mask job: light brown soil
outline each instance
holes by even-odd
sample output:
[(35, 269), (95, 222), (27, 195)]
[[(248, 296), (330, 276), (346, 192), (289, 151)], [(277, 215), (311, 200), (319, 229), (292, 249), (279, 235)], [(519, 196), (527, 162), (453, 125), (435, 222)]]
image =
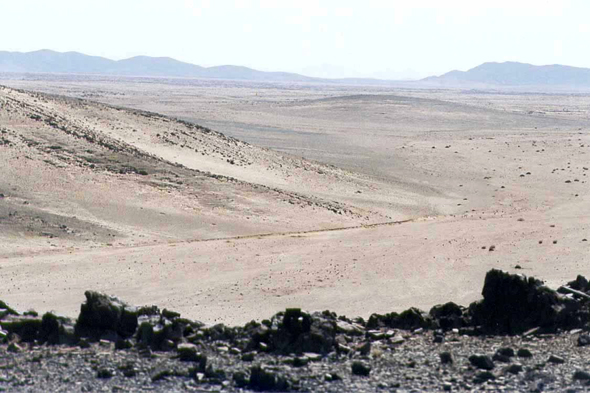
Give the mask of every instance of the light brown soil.
[[(448, 300), (464, 304), (478, 298), (485, 272), (493, 267), (534, 275), (556, 285), (590, 271), (585, 261), (590, 250), (590, 188), (588, 184), (590, 142), (587, 113), (581, 111), (588, 97), (471, 95), (457, 91), (398, 91), (320, 86), (184, 85), (160, 80), (149, 84), (127, 79), (123, 81), (1, 81), (14, 86), (90, 98), (117, 105), (145, 109), (180, 117), (274, 150), (257, 147), (179, 123), (162, 116), (115, 109), (108, 106), (20, 92), (7, 88), (0, 90), (0, 138), (10, 141), (0, 146), (0, 239), (0, 298), (13, 306), (76, 315), (86, 289), (102, 290), (137, 304), (155, 303), (207, 322), (239, 323), (268, 316), (287, 306), (332, 310), (350, 316), (398, 310), (411, 306), (426, 307)], [(560, 105), (572, 109), (572, 115), (548, 113)], [(49, 118), (56, 118), (57, 127), (49, 124)]]

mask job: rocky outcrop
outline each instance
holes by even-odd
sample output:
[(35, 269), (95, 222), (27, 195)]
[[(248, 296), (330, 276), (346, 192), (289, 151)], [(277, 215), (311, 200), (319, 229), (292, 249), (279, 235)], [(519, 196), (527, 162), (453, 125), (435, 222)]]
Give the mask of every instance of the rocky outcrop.
[(553, 332), (559, 329), (568, 329), (585, 325), (589, 320), (588, 309), (583, 302), (561, 294), (543, 285), (543, 282), (532, 277), (528, 278), (522, 275), (514, 275), (498, 270), (491, 270), (486, 276), (482, 293), (484, 299), (471, 304), (468, 311), (472, 319), (471, 324), (481, 326), (487, 334), (518, 334), (533, 328), (537, 328)]
[(137, 309), (128, 305), (116, 298), (92, 291), (85, 291), (86, 301), (82, 306), (75, 328), (77, 336), (88, 336), (98, 338), (105, 334), (112, 334), (124, 338), (132, 336), (136, 331), (138, 324), (138, 314)]
[[(62, 345), (77, 345), (81, 351), (99, 347), (102, 352), (111, 348), (116, 353), (132, 351), (139, 360), (165, 356), (176, 363), (169, 365), (161, 364), (148, 376), (152, 384), (159, 384), (175, 378), (187, 378), (197, 382), (258, 391), (291, 391), (322, 383), (339, 384), (349, 377), (349, 384), (339, 388), (352, 388), (360, 380), (369, 385), (373, 378), (389, 378), (378, 359), (394, 356), (402, 347), (411, 350), (417, 341), (434, 346), (450, 341), (469, 340), (466, 335), (487, 335), (487, 341), (497, 335), (534, 334), (577, 329), (577, 346), (586, 347), (590, 341), (583, 331), (589, 327), (589, 283), (582, 275), (555, 292), (536, 279), (492, 269), (486, 276), (481, 299), (466, 308), (451, 302), (435, 306), (427, 313), (414, 307), (400, 313), (374, 314), (365, 322), (361, 317), (352, 320), (328, 311), (311, 313), (297, 308), (288, 309), (260, 322), (250, 322), (244, 326), (230, 327), (220, 324), (210, 326), (183, 318), (179, 313), (154, 306), (133, 307), (114, 297), (91, 291), (86, 292), (86, 300), (76, 321), (49, 313), (40, 316), (32, 311), (20, 314), (0, 301), (0, 343), (6, 343), (5, 351), (15, 356), (41, 344), (50, 348)], [(464, 353), (459, 357), (451, 351), (440, 351), (435, 359), (443, 367), (450, 367), (460, 362), (468, 368), (458, 367), (473, 384), (484, 384), (506, 373), (528, 379), (535, 378), (534, 370), (520, 364), (544, 355), (542, 361), (555, 367), (569, 364), (566, 353), (552, 354), (537, 353), (521, 346), (517, 351), (498, 342), (486, 351), (476, 344), (470, 353)], [(108, 382), (121, 374), (130, 379), (142, 372), (127, 361), (116, 367), (105, 363), (94, 370), (94, 378)], [(411, 359), (403, 367), (408, 370), (422, 367)], [(573, 380), (583, 380), (583, 370), (574, 375)], [(324, 370), (322, 375), (309, 378), (316, 370)], [(441, 387), (447, 391), (453, 386), (446, 381)], [(402, 357), (393, 362), (400, 368)], [(469, 389), (473, 385), (465, 384), (461, 389)], [(299, 375), (309, 375), (300, 380)]]

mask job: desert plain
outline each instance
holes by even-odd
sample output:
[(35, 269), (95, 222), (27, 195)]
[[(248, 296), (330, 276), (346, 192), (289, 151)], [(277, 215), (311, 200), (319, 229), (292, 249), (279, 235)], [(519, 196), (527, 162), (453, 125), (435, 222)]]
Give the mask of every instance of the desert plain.
[(492, 267), (533, 276), (554, 287), (581, 274), (590, 275), (590, 188), (587, 181), (590, 170), (590, 95), (515, 91), (442, 89), (291, 83), (257, 83), (225, 81), (28, 74), (0, 74), (0, 207), (0, 298), (16, 308), (58, 312), (75, 318), (86, 289), (106, 292), (136, 304), (158, 304), (207, 323), (242, 324), (253, 319), (259, 320), (287, 307), (333, 311), (353, 317), (401, 310), (413, 306), (424, 308), (449, 301), (465, 305), (479, 298), (485, 273)]

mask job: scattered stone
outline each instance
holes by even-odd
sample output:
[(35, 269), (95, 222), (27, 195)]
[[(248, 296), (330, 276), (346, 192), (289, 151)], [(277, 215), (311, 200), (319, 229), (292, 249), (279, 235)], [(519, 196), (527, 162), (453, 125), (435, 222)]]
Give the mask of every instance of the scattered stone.
[(254, 360), (256, 353), (254, 352), (247, 352), (249, 353), (245, 353), (241, 356), (241, 360), (247, 362), (251, 362)]
[(577, 342), (578, 346), (585, 346), (590, 345), (590, 336), (587, 334), (580, 334), (578, 337)]
[(518, 350), (517, 355), (518, 357), (523, 358), (530, 358), (533, 356), (529, 349), (522, 348)]
[(247, 374), (246, 373), (242, 371), (238, 371), (233, 374), (232, 378), (237, 388), (242, 388), (246, 387), (249, 383), (249, 379)]
[(590, 380), (590, 373), (582, 370), (576, 370), (573, 376), (574, 381), (575, 380), (583, 380), (587, 381)]
[(13, 342), (8, 345), (7, 350), (9, 352), (15, 353), (22, 352), (22, 350), (23, 350), (21, 346), (14, 342)]
[(362, 343), (357, 349), (360, 354), (364, 356), (368, 355), (371, 351), (371, 342), (369, 341)]
[(294, 367), (302, 367), (307, 366), (308, 362), (309, 364), (309, 360), (307, 357), (303, 356), (304, 357), (296, 357), (292, 359), (292, 363)]
[(474, 379), (474, 383), (478, 383), (476, 384), (487, 382), (485, 381), (495, 380), (495, 375), (489, 371), (481, 371), (476, 374), (476, 375)]
[(515, 355), (515, 353), (513, 349), (509, 347), (502, 347), (497, 350), (497, 353), (504, 356), (509, 357), (514, 357)]
[[(129, 384), (150, 376), (157, 389), (178, 390), (179, 386), (203, 385), (204, 389), (276, 391), (318, 391), (322, 390), (357, 391), (375, 389), (400, 389), (405, 382), (408, 388), (419, 390), (472, 390), (475, 384), (487, 383), (485, 389), (519, 390), (524, 386), (533, 390), (559, 390), (567, 386), (555, 375), (587, 361), (584, 350), (571, 360), (555, 355), (548, 356), (545, 362), (530, 363), (526, 369), (518, 362), (501, 368), (502, 377), (489, 372), (501, 363), (509, 363), (515, 355), (515, 350), (501, 345), (527, 346), (540, 354), (562, 353), (566, 345), (575, 337), (579, 346), (590, 345), (590, 336), (584, 332), (590, 316), (587, 300), (582, 296), (562, 296), (531, 278), (503, 273), (484, 285), (484, 299), (471, 305), (468, 309), (449, 303), (433, 307), (428, 314), (415, 309), (399, 314), (373, 315), (370, 323), (358, 318), (354, 322), (330, 312), (310, 313), (292, 308), (260, 323), (254, 321), (242, 327), (208, 326), (182, 319), (179, 314), (169, 311), (165, 313), (151, 307), (136, 309), (137, 328), (129, 337), (123, 337), (118, 329), (106, 328), (102, 320), (97, 328), (89, 326), (87, 331), (101, 334), (76, 337), (73, 322), (51, 314), (41, 317), (32, 312), (22, 315), (8, 313), (6, 308), (0, 308), (0, 323), (6, 332), (0, 345), (8, 360), (0, 370), (0, 387), (19, 386), (6, 376), (29, 362), (47, 367), (75, 367), (95, 378), (112, 378), (113, 390), (133, 390)], [(433, 364), (421, 354), (434, 348), (432, 341), (446, 343), (439, 355), (440, 363)], [(478, 350), (495, 351), (493, 357), (479, 354), (469, 356), (470, 367), (457, 367), (453, 354), (461, 358)], [(536, 324), (540, 319), (522, 306), (528, 304), (539, 313), (552, 309), (544, 318), (553, 318), (550, 325)], [(567, 285), (582, 294), (588, 290), (588, 281), (581, 276)], [(487, 303), (488, 310), (498, 311), (496, 324), (482, 317), (482, 303)], [(520, 334), (509, 338), (495, 337), (494, 332), (506, 332), (517, 328)], [(59, 380), (79, 381), (78, 373), (65, 373)], [(528, 324), (519, 325), (513, 308), (524, 310), (522, 317)], [(253, 361), (256, 357), (267, 364), (247, 368), (245, 361)], [(520, 348), (516, 356), (532, 358), (530, 349)], [(436, 378), (414, 379), (420, 373), (438, 373)], [(559, 329), (559, 338), (553, 345), (551, 328)], [(351, 359), (348, 371), (330, 367), (340, 367), (346, 359)], [(257, 356), (255, 351), (262, 343), (267, 345), (267, 351)], [(377, 364), (380, 372), (373, 378), (350, 378), (350, 375), (364, 377), (373, 375)], [(589, 378), (580, 370), (573, 378)], [(547, 302), (551, 307), (535, 305), (535, 301)], [(481, 340), (469, 336), (483, 334), (488, 334)], [(563, 368), (548, 367), (551, 364), (565, 364)], [(503, 306), (508, 317), (498, 312)], [(134, 379), (126, 384), (123, 376)], [(107, 296), (106, 311), (111, 310)], [(400, 324), (412, 327), (401, 330)], [(306, 348), (321, 349), (317, 353)], [(83, 356), (86, 363), (78, 363)], [(395, 342), (406, 345), (393, 346)]]
[(248, 385), (249, 388), (258, 391), (288, 391), (292, 390), (292, 384), (283, 376), (273, 371), (261, 366), (253, 366), (250, 371), (250, 377)]
[(560, 364), (566, 363), (565, 362), (565, 360), (561, 357), (555, 355), (551, 355), (548, 360), (549, 363)]
[(363, 362), (359, 361), (354, 361), (351, 366), (351, 370), (353, 375), (363, 376), (367, 376), (370, 374), (371, 370), (371, 366)]
[(510, 361), (510, 357), (503, 355), (497, 352), (496, 352), (492, 358), (493, 361), (497, 361), (505, 363), (509, 363)]
[(81, 338), (78, 343), (78, 346), (83, 349), (89, 348), (90, 346), (90, 344), (88, 340), (84, 338)]
[(517, 374), (523, 371), (523, 366), (520, 364), (516, 363), (509, 366), (505, 369), (505, 372), (513, 374)]
[(113, 377), (114, 375), (114, 373), (112, 369), (106, 367), (102, 367), (97, 370), (97, 375), (96, 373), (97, 378), (104, 379), (108, 379)]
[(353, 336), (362, 335), (364, 332), (364, 328), (361, 326), (357, 324), (339, 320), (339, 321), (336, 322), (336, 327), (338, 332)]
[(132, 348), (133, 347), (133, 343), (128, 339), (123, 339), (119, 338), (115, 343), (115, 349), (119, 350), (123, 350)]
[(403, 343), (406, 340), (400, 335), (396, 335), (393, 337), (389, 339), (390, 343), (395, 345)]
[(439, 354), (441, 364), (453, 364), (453, 357), (451, 353), (449, 352), (443, 352)]
[(477, 354), (475, 355), (471, 355), (469, 358), (470, 363), (474, 366), (478, 368), (486, 370), (490, 370), (494, 368), (494, 364), (492, 360), (489, 356)]

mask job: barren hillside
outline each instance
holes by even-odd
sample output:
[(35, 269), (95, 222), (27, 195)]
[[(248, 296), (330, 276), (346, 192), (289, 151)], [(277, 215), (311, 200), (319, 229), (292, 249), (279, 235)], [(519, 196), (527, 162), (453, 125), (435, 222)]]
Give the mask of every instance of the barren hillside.
[[(280, 232), (322, 229), (386, 221), (397, 212), (386, 202), (393, 199), (390, 192), (364, 176), (256, 147), (202, 127), (151, 113), (115, 108), (86, 101), (0, 88), (0, 165), (2, 172), (0, 179), (0, 222), (3, 251), (77, 245), (134, 244), (165, 240), (200, 239)], [(397, 199), (408, 197), (398, 192)]]

